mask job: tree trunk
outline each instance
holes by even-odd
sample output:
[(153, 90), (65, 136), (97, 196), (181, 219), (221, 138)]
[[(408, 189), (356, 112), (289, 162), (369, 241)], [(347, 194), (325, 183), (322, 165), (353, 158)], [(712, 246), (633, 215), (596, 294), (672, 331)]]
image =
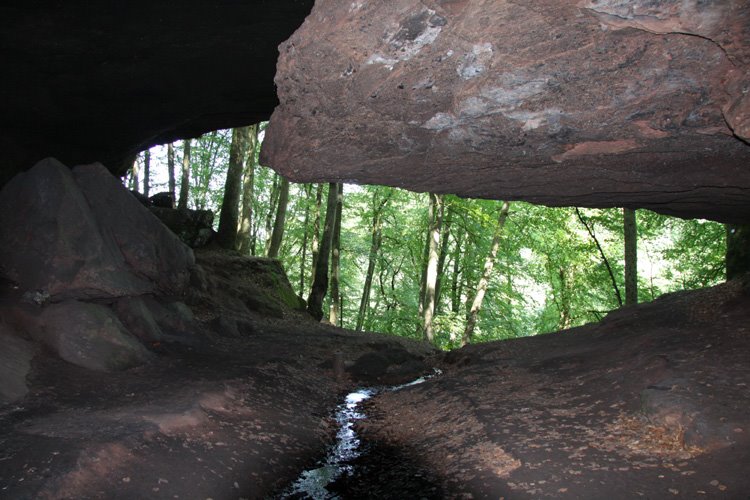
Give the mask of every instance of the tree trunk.
[[(430, 245), (431, 231), (436, 215), (435, 208), (432, 202), (432, 198), (430, 194), (430, 202), (428, 206), (427, 223), (427, 230), (422, 254), (420, 264), (421, 271), (420, 280), (420, 288), (418, 302), (418, 314), (421, 319), (424, 315), (424, 306), (426, 286), (427, 272)], [(418, 325), (418, 332), (423, 329), (423, 325)]]
[(141, 186), (140, 185), (139, 173), (138, 156), (137, 155), (131, 168), (131, 185), (130, 187), (132, 191), (139, 192)]
[[(203, 149), (208, 153), (203, 152), (198, 158), (198, 168), (192, 168), (192, 173), (194, 181), (194, 191), (195, 196), (194, 201), (195, 206), (200, 210), (206, 210), (208, 191), (209, 193), (210, 182), (216, 167), (216, 161), (221, 144), (217, 139), (219, 132), (215, 130), (209, 134), (207, 146)], [(205, 142), (205, 137), (199, 139), (199, 144)]]
[(308, 227), (310, 211), (310, 200), (312, 192), (312, 184), (304, 184), (305, 196), (305, 209), (303, 227), (303, 236), (301, 252), (302, 253), (300, 263), (299, 286), (299, 296), (303, 298), (304, 294), (305, 278), (308, 238), (309, 229)]
[(750, 225), (733, 225), (725, 224), (726, 232), (726, 278), (729, 280), (741, 276), (742, 274), (750, 272)]
[(169, 142), (167, 152), (168, 180), (169, 191), (171, 198), (172, 202), (172, 206), (174, 206), (176, 195), (175, 168), (175, 162), (174, 147), (172, 143)]
[(316, 186), (316, 198), (313, 211), (314, 215), (312, 247), (312, 263), (311, 268), (313, 272), (316, 268), (320, 244), (320, 232), (321, 210), (323, 189), (324, 185), (321, 183)]
[[(371, 290), (373, 277), (379, 251), (382, 244), (382, 236), (381, 221), (382, 213), (391, 195), (387, 195), (378, 205), (374, 203), (373, 221), (371, 233), (371, 244), (368, 261), (368, 265), (355, 328), (356, 331), (361, 331), (363, 327), (369, 304)], [(375, 191), (374, 200), (377, 195), (377, 191)]]
[(637, 266), (637, 232), (636, 211), (628, 208), (623, 208), (624, 234), (624, 262), (625, 284), (625, 305), (634, 305), (638, 303), (638, 294), (637, 287), (638, 283)]
[(150, 150), (144, 150), (144, 169), (143, 190), (143, 194), (147, 199), (150, 195)]
[(255, 162), (257, 144), (258, 124), (247, 127), (247, 160), (242, 182), (242, 207), (239, 224), (237, 242), (237, 250), (245, 255), (255, 255), (252, 246), (253, 209), (254, 197), (254, 184)]
[(441, 195), (430, 193), (430, 204), (433, 217), (429, 227), (428, 256), (425, 278), (425, 291), (424, 296), (422, 322), (424, 339), (429, 342), (434, 342), (433, 320), (435, 308), (436, 287), (439, 256), (440, 230), (441, 232), (443, 196)]
[(613, 272), (605, 253), (589, 224), (584, 219), (579, 209), (576, 206), (575, 211), (580, 222), (586, 229), (588, 233), (594, 242), (598, 250), (608, 272), (615, 294), (619, 306), (622, 307), (623, 303), (622, 297)]
[(476, 324), (478, 315), (487, 289), (496, 258), (499, 247), (502, 230), (508, 215), (509, 205), (507, 201), (502, 204), (494, 234), (490, 251), (485, 261), (483, 272), (478, 282), (474, 299), (467, 319), (467, 323), (462, 338), (461, 346), (464, 346), (470, 343)]
[(225, 184), (224, 194), (221, 207), (220, 218), (217, 236), (217, 241), (220, 246), (229, 249), (234, 249), (236, 244), (239, 213), (240, 194), (247, 147), (249, 140), (249, 127), (233, 128), (230, 149), (229, 162)]
[(337, 183), (337, 196), (335, 217), (331, 247), (331, 292), (329, 312), (329, 320), (331, 324), (338, 325), (341, 318), (342, 309), (341, 308), (340, 281), (340, 254), (341, 232), (341, 223), (343, 204), (343, 183)]
[(277, 174), (273, 174), (273, 181), (269, 198), (269, 205), (265, 220), (265, 237), (264, 254), (268, 256), (271, 244), (272, 230), (272, 223), (274, 220), (274, 216), (277, 210), (278, 198), (279, 198), (280, 176)]
[[(436, 304), (436, 315), (441, 309), (441, 296), (445, 263), (448, 252), (449, 239), (453, 213), (452, 209), (448, 205), (446, 214), (443, 220), (439, 259), (438, 266), (436, 288), (436, 296), (435, 300)], [(447, 207), (443, 207), (444, 212)]]
[(267, 256), (271, 258), (278, 258), (284, 234), (286, 214), (288, 203), (290, 185), (288, 180), (282, 177), (280, 183), (279, 194), (276, 213)]
[(316, 320), (320, 321), (323, 317), (323, 301), (327, 292), (328, 282), (328, 267), (336, 208), (337, 200), (337, 187), (336, 183), (330, 183), (327, 200), (325, 223), (321, 239), (319, 252), (314, 272), (314, 276), (308, 301), (308, 311)]
[(454, 314), (458, 314), (460, 310), (460, 305), (461, 291), (459, 287), (459, 277), (461, 269), (460, 265), (461, 261), (462, 248), (464, 233), (463, 229), (456, 234), (455, 243), (455, 252), (453, 258), (453, 270), (451, 280), (451, 310)]
[(190, 176), (191, 152), (191, 140), (187, 140), (183, 141), (183, 148), (182, 170), (180, 192), (178, 205), (178, 209), (183, 210), (187, 210), (189, 188)]

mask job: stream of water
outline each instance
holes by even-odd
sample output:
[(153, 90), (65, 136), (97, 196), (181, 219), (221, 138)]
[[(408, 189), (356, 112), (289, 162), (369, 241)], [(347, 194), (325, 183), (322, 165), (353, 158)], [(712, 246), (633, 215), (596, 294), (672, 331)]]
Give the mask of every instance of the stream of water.
[(354, 428), (355, 421), (367, 418), (359, 406), (362, 402), (381, 392), (397, 391), (421, 383), (442, 373), (439, 369), (435, 369), (433, 374), (420, 377), (408, 383), (384, 388), (360, 388), (348, 394), (343, 403), (337, 406), (335, 417), (338, 428), (335, 443), (329, 448), (326, 458), (321, 461), (316, 468), (304, 471), (295, 482), (280, 495), (282, 499), (291, 498), (321, 500), (333, 500), (339, 497), (326, 488), (345, 474), (350, 474), (354, 472), (352, 462), (367, 452), (363, 448)]

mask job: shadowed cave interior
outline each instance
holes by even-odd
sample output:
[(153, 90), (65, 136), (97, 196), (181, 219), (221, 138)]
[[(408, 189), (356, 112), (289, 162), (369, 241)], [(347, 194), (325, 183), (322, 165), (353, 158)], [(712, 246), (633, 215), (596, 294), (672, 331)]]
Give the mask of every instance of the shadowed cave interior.
[[(94, 6), (75, 0), (0, 7), (0, 46), (5, 68), (0, 91), (0, 366), (0, 498), (748, 498), (750, 456), (750, 335), (750, 7), (743, 1), (712, 2), (535, 0), (530, 2), (443, 0), (375, 2), (323, 0), (185, 2), (147, 2)], [(222, 207), (221, 221), (195, 204), (183, 208), (176, 192), (149, 198), (123, 186), (141, 187), (131, 166), (144, 164), (144, 152), (169, 144), (179, 189), (180, 160), (190, 153), (171, 149), (221, 129), (239, 130), (264, 121), (262, 146), (249, 134), (242, 149), (292, 182), (371, 184), (416, 190), (412, 204), (424, 212), (449, 196), (561, 207), (647, 209), (659, 214), (725, 224), (726, 272), (709, 287), (668, 293), (652, 301), (609, 308), (592, 322), (549, 334), (482, 342), (446, 351), (411, 331), (396, 335), (340, 328), (320, 319), (312, 296), (270, 248), (247, 251), (238, 239), (242, 216)], [(324, 469), (343, 425), (354, 432), (359, 448), (325, 485), (301, 492), (290, 485), (305, 471)], [(343, 424), (337, 413), (357, 387), (373, 391), (348, 412), (363, 415)], [(569, 211), (583, 237), (597, 239), (585, 212)], [(436, 292), (425, 276), (425, 298)], [(403, 385), (428, 374), (437, 374), (416, 385)]]

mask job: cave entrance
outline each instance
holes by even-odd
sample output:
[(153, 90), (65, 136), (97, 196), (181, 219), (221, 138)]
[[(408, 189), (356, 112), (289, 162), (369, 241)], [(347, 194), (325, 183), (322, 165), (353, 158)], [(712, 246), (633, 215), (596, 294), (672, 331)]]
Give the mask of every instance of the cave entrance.
[[(565, 329), (600, 320), (609, 312), (629, 303), (648, 302), (667, 292), (711, 286), (725, 280), (726, 229), (722, 224), (703, 220), (683, 220), (645, 210), (552, 208), (517, 202), (506, 205), (501, 202), (413, 192), (386, 186), (361, 186), (350, 184), (291, 183), (257, 161), (267, 123), (249, 127), (214, 131), (193, 139), (157, 146), (141, 153), (123, 180), (130, 189), (151, 198), (150, 204), (182, 205), (203, 216), (192, 217), (204, 225), (182, 233), (204, 234), (189, 243), (201, 247), (212, 240), (246, 255), (279, 258), (296, 294), (302, 299), (316, 301), (318, 318), (352, 330), (378, 331), (414, 338), (425, 336), (425, 321), (429, 322), (433, 343), (443, 348), (454, 348), (468, 342), (520, 337)], [(323, 295), (318, 282), (317, 299), (311, 293), (316, 279), (315, 264), (328, 236), (330, 256)], [(626, 277), (626, 258), (636, 261), (634, 270)], [(426, 302), (431, 302), (432, 314), (426, 314)]]

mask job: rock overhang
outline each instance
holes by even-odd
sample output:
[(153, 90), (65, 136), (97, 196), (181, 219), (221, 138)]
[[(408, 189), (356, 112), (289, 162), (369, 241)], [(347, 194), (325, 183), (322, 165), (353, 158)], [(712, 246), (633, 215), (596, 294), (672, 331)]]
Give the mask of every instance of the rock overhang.
[[(282, 46), (276, 81), (281, 101), (268, 131), (263, 156), (265, 162), (293, 180), (372, 183), (485, 198), (520, 199), (551, 205), (644, 207), (675, 215), (741, 223), (750, 220), (750, 75), (750, 7), (744, 2), (573, 0), (536, 0), (531, 2), (444, 0), (378, 2), (319, 0), (304, 25)], [(314, 0), (201, 3), (140, 2), (93, 7), (78, 0), (64, 3), (44, 2), (24, 7), (0, 6), (5, 77), (0, 84), (0, 142), (5, 152), (0, 169), (0, 183), (50, 154), (71, 165), (99, 161), (120, 175), (134, 152), (156, 144), (267, 118), (278, 101), (271, 80), (275, 70), (278, 43), (288, 37), (309, 12)]]
[(127, 160), (151, 145), (199, 135), (215, 129), (246, 125), (268, 119), (277, 102), (273, 81), (279, 44), (301, 24), (315, 0), (220, 0), (215, 2), (187, 1), (146, 1), (94, 3), (75, 0), (64, 2), (45, 0), (24, 5), (0, 5), (0, 52), (3, 62), (3, 77), (0, 81), (0, 145), (5, 153), (0, 163), (0, 186), (20, 170), (27, 169), (49, 155), (69, 165), (101, 162), (118, 174), (125, 172)]
[(419, 191), (450, 192), (472, 197), (525, 200), (550, 205), (643, 207), (685, 217), (704, 217), (737, 224), (750, 220), (750, 150), (747, 131), (750, 101), (746, 92), (750, 82), (750, 6), (743, 2), (649, 2), (582, 1), (486, 2), (481, 0), (365, 2), (319, 0), (304, 24), (282, 47), (276, 80), (281, 103), (272, 117), (261, 159), (291, 179), (302, 181), (336, 180), (395, 185)]

